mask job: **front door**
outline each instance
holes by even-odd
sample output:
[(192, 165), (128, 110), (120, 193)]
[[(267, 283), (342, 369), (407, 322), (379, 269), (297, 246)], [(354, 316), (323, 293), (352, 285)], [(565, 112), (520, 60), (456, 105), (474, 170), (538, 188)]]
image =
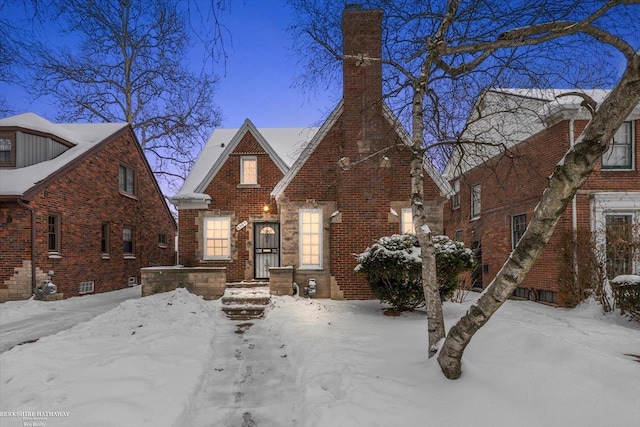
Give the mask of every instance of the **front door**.
[(633, 254), (633, 234), (632, 230), (633, 222), (633, 216), (629, 214), (614, 214), (606, 216), (606, 265), (608, 278), (612, 279), (619, 275), (626, 275), (632, 273)]
[(270, 222), (268, 223), (253, 223), (254, 235), (254, 279), (269, 279), (269, 267), (280, 267), (280, 253), (279, 249), (280, 239), (280, 230), (279, 223)]

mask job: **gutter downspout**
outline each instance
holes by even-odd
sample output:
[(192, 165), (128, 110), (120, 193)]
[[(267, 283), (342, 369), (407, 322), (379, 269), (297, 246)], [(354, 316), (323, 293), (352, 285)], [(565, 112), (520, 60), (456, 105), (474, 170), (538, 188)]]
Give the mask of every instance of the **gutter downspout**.
[(30, 211), (31, 215), (31, 286), (32, 293), (36, 286), (36, 252), (35, 248), (36, 240), (36, 220), (35, 211), (33, 207), (27, 204), (25, 204), (21, 198), (18, 198), (18, 203), (21, 207)]
[[(574, 280), (577, 280), (578, 271), (577, 248), (577, 192), (572, 199), (571, 205), (572, 209), (571, 213), (572, 217), (572, 226), (573, 250), (573, 260)], [(575, 123), (575, 119), (571, 118), (569, 122), (569, 137), (570, 149), (574, 148), (575, 142), (575, 131), (574, 127)]]

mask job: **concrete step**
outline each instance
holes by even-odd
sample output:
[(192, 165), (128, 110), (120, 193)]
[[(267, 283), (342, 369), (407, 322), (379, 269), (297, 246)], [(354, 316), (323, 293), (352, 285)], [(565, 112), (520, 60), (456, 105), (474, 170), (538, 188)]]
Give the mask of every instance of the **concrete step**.
[(222, 298), (223, 310), (231, 320), (247, 320), (260, 318), (264, 316), (264, 312), (270, 301), (270, 292), (268, 286), (261, 286), (257, 287), (235, 288), (227, 288)]
[(243, 306), (223, 306), (222, 309), (229, 319), (234, 320), (245, 320), (258, 319), (263, 317), (266, 306), (261, 305), (257, 306), (245, 305)]
[(268, 287), (270, 282), (266, 281), (242, 281), (240, 282), (232, 282), (226, 283), (226, 287), (231, 289), (238, 288), (247, 288), (264, 287)]

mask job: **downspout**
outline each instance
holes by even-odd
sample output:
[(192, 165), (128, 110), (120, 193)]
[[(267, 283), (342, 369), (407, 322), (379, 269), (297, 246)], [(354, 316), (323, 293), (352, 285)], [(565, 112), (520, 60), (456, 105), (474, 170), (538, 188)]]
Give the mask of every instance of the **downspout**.
[(32, 293), (36, 286), (36, 227), (36, 220), (35, 211), (33, 207), (27, 204), (25, 204), (21, 198), (18, 198), (18, 203), (21, 207), (30, 211), (31, 215), (31, 287)]
[[(571, 204), (572, 226), (573, 250), (573, 260), (574, 280), (577, 280), (578, 270), (577, 247), (578, 244), (577, 239), (577, 193), (573, 196)], [(571, 118), (569, 122), (569, 137), (570, 149), (574, 148), (575, 142), (575, 119)]]

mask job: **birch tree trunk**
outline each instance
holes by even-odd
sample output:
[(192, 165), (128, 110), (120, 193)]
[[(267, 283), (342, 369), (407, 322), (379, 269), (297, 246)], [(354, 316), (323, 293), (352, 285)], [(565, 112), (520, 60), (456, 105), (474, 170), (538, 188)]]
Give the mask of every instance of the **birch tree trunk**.
[(427, 225), (426, 214), (424, 207), (424, 169), (423, 165), (425, 152), (423, 145), (423, 88), (419, 82), (414, 84), (412, 115), (413, 120), (412, 127), (412, 153), (411, 170), (412, 204), (413, 224), (421, 249), (422, 271), (422, 285), (426, 304), (428, 327), (428, 342), (429, 346), (428, 353), (429, 357), (433, 357), (437, 352), (438, 344), (445, 336), (445, 331), (443, 313), (436, 273), (435, 249), (433, 245), (431, 232)]
[(466, 347), (474, 335), (488, 320), (521, 283), (549, 240), (560, 217), (580, 186), (584, 183), (612, 139), (615, 132), (640, 101), (640, 51), (629, 62), (626, 71), (618, 84), (597, 110), (576, 144), (556, 167), (538, 205), (535, 210), (533, 218), (526, 231), (505, 264), (477, 302), (449, 331), (438, 357), (438, 361), (445, 376), (450, 379), (458, 379), (461, 374), (461, 358)]

